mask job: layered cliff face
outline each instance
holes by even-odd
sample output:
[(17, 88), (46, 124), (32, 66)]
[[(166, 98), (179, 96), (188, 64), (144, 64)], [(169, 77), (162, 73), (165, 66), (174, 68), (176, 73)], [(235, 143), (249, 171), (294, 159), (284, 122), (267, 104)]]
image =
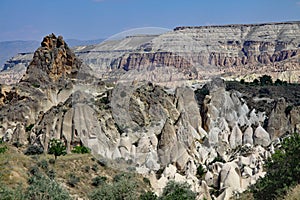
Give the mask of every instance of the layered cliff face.
[[(91, 66), (99, 77), (106, 79), (110, 78), (119, 79), (119, 72), (134, 71), (139, 78), (139, 71), (155, 71), (156, 68), (169, 67), (176, 68), (177, 72), (182, 72), (189, 75), (182, 76), (181, 80), (192, 79), (206, 79), (212, 76), (212, 74), (219, 74), (223, 76), (231, 75), (233, 78), (240, 77), (246, 74), (265, 73), (270, 73), (275, 77), (280, 72), (290, 71), (295, 72), (295, 77), (299, 76), (296, 73), (299, 68), (300, 22), (287, 22), (283, 23), (252, 24), (244, 25), (205, 26), (197, 27), (177, 27), (172, 31), (159, 35), (141, 35), (129, 37), (122, 39), (108, 40), (98, 45), (82, 46), (74, 49), (76, 55), (85, 63)], [(11, 60), (12, 66), (15, 60)], [(296, 77), (294, 81), (298, 81)], [(166, 77), (169, 79), (173, 77)]]

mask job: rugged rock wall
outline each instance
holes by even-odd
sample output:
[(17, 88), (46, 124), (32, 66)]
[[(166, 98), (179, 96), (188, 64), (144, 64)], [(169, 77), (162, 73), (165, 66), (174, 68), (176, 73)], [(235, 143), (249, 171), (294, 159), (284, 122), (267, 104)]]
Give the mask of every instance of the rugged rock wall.
[(34, 82), (41, 83), (56, 81), (60, 79), (71, 78), (76, 76), (82, 63), (81, 62), (70, 49), (61, 36), (57, 37), (53, 34), (45, 37), (41, 43), (41, 47), (36, 50), (34, 54), (33, 59), (28, 67), (25, 75), (22, 79), (22, 81)]
[[(147, 51), (151, 50), (157, 57), (165, 51), (176, 53), (186, 59), (193, 58), (193, 62), (189, 62), (187, 66), (192, 65), (204, 65), (202, 66), (212, 65), (224, 67), (236, 67), (250, 65), (268, 65), (288, 59), (299, 54), (300, 34), (299, 22), (285, 23), (263, 24), (213, 26), (193, 27), (181, 27), (175, 28), (173, 32), (169, 32), (161, 35), (153, 39), (146, 49)], [(135, 54), (127, 56), (133, 58), (131, 69), (136, 66), (135, 60), (143, 60), (143, 63), (153, 64), (155, 61), (152, 56), (147, 55), (147, 52), (142, 52), (139, 57)], [(169, 61), (166, 65), (172, 65), (176, 67), (182, 67), (182, 62), (175, 56), (170, 56), (166, 55), (164, 59)], [(125, 63), (129, 69), (130, 63)]]
[[(141, 35), (133, 37), (127, 37), (123, 39), (109, 40), (97, 45), (85, 46), (74, 48), (75, 52), (83, 62), (91, 66), (99, 77), (110, 79), (113, 73), (119, 69), (132, 70), (138, 74), (140, 70), (145, 70), (150, 71), (157, 67), (173, 67), (183, 69), (187, 75), (189, 72), (191, 76), (183, 76), (182, 79), (204, 79), (218, 73), (228, 76), (228, 73), (236, 77), (261, 71), (264, 73), (279, 72), (276, 74), (286, 71), (299, 71), (300, 22), (296, 22), (274, 23), (239, 25), (209, 26), (193, 27), (177, 27), (172, 31), (159, 35)], [(16, 58), (11, 60), (8, 65), (13, 66), (17, 63), (21, 65), (26, 62), (21, 61)], [(113, 78), (119, 79), (115, 74)], [(298, 78), (298, 72), (294, 75)], [(199, 73), (204, 75), (199, 77)], [(195, 73), (194, 66), (197, 69)]]

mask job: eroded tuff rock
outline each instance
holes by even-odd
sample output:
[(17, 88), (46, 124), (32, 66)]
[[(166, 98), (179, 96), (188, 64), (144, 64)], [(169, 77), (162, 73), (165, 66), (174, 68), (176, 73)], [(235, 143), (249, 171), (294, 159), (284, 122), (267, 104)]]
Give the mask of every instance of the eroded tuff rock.
[(54, 34), (45, 37), (39, 49), (35, 52), (35, 56), (27, 70), (21, 82), (15, 85), (5, 86), (7, 85), (1, 85), (0, 96), (0, 101), (1, 123), (4, 129), (13, 128), (18, 124), (27, 127), (36, 123), (43, 115), (47, 111), (54, 106), (56, 106), (60, 103), (66, 101), (72, 93), (73, 89), (73, 82), (72, 78), (78, 78), (78, 81), (82, 75), (86, 75), (85, 77), (88, 81), (90, 77), (88, 67), (82, 66), (80, 61), (75, 56), (68, 47), (61, 36), (57, 38)]
[(82, 63), (75, 55), (70, 49), (61, 36), (56, 37), (53, 33), (50, 35), (45, 37), (41, 43), (41, 47), (36, 50), (34, 54), (33, 58), (27, 70), (25, 75), (22, 79), (22, 81), (35, 82), (33, 83), (39, 84), (47, 82), (57, 81), (57, 80), (65, 78), (76, 78), (77, 74)]
[[(235, 192), (242, 192), (251, 184), (255, 183), (258, 178), (264, 175), (263, 167), (264, 161), (275, 151), (272, 142), (281, 136), (277, 126), (277, 122), (283, 124), (288, 132), (300, 129), (299, 107), (295, 106), (287, 109), (284, 99), (274, 99), (275, 105), (266, 113), (259, 109), (251, 108), (241, 92), (232, 90), (227, 92), (225, 82), (221, 79), (214, 79), (202, 87), (193, 89), (189, 87), (168, 88), (149, 82), (120, 82), (114, 85), (93, 79), (82, 79), (80, 68), (76, 63), (77, 58), (68, 57), (68, 54), (52, 53), (63, 51), (58, 49), (68, 47), (56, 37), (49, 35), (41, 47), (37, 52), (37, 56), (43, 49), (46, 53), (36, 57), (23, 80), (18, 85), (8, 86), (1, 86), (0, 100), (1, 124), (1, 136), (8, 142), (18, 142), (25, 145), (37, 145), (47, 151), (50, 138), (56, 138), (61, 140), (66, 144), (68, 153), (76, 145), (84, 145), (90, 148), (95, 156), (115, 162), (124, 161), (138, 172), (149, 178), (150, 182), (156, 193), (160, 194), (169, 180), (174, 180), (178, 182), (188, 182), (199, 195), (208, 199), (215, 198), (209, 192), (212, 188), (223, 191), (217, 198), (222, 199), (227, 199)], [(44, 78), (37, 80), (29, 75), (36, 74)], [(200, 168), (204, 169), (204, 174), (197, 173)], [(53, 59), (48, 60), (48, 55), (54, 55)], [(48, 38), (56, 39), (56, 43)], [(68, 59), (75, 62), (70, 64)]]
[[(182, 87), (175, 90), (167, 90), (160, 86), (149, 83), (118, 84), (108, 92), (106, 87), (99, 88), (89, 92), (76, 92), (66, 101), (52, 108), (41, 117), (31, 132), (30, 143), (43, 146), (46, 150), (48, 140), (53, 137), (61, 139), (66, 143), (69, 152), (73, 145), (83, 144), (92, 149), (93, 154), (112, 160), (121, 158), (134, 164), (138, 172), (147, 176), (156, 192), (160, 193), (168, 180), (185, 181), (192, 185), (193, 190), (198, 192), (201, 197), (211, 198), (208, 190), (212, 187), (225, 191), (218, 198), (228, 198), (235, 192), (242, 192), (251, 184), (255, 183), (258, 178), (264, 175), (262, 164), (270, 155), (271, 136), (261, 125), (265, 119), (265, 114), (249, 108), (239, 92), (229, 92), (225, 90), (225, 84), (223, 80), (217, 79), (202, 88), (195, 91), (187, 87)], [(197, 174), (197, 169), (200, 165), (207, 170), (203, 181), (199, 184), (200, 178)], [(160, 169), (165, 171), (160, 176), (156, 174)], [(95, 85), (89, 85), (92, 89)]]
[[(158, 68), (170, 67), (176, 69), (176, 76), (171, 76), (167, 73), (162, 73), (159, 78), (152, 80), (158, 82), (167, 80), (172, 81), (192, 79), (207, 79), (218, 74), (229, 78), (244, 77), (248, 74), (245, 78), (254, 79), (257, 74), (269, 73), (274, 77), (279, 77), (277, 72), (281, 72), (279, 79), (286, 80), (298, 81), (299, 59), (300, 52), (299, 48), (300, 28), (299, 21), (293, 22), (256, 24), (188, 27), (178, 27), (173, 30), (160, 35), (142, 35), (132, 36), (116, 40), (107, 40), (103, 43), (89, 46), (83, 46), (74, 48), (75, 54), (86, 64), (92, 67), (98, 76), (104, 79), (119, 79), (121, 74), (131, 72), (130, 76), (136, 78), (149, 81), (148, 77), (142, 78), (141, 74), (148, 73), (154, 71)], [(15, 66), (25, 66), (28, 62), (28, 55), (19, 55), (9, 61), (8, 64), (12, 69)], [(63, 51), (58, 50), (58, 54), (62, 56), (68, 60), (67, 67), (72, 63), (76, 65), (76, 60), (69, 59), (69, 55), (65, 56)], [(3, 72), (2, 79), (14, 76), (9, 72)], [(33, 57), (39, 57), (35, 53)], [(175, 77), (179, 75), (178, 70), (180, 73), (180, 77)], [(44, 49), (49, 48), (46, 45)], [(38, 54), (44, 54), (43, 51)]]

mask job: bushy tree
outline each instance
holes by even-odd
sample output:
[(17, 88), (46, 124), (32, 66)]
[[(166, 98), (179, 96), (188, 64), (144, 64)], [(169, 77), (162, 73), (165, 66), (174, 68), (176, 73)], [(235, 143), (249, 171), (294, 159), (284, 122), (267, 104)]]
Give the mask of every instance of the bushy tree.
[(265, 177), (258, 180), (256, 184), (252, 186), (251, 190), (252, 190), (255, 199), (261, 199), (270, 200), (279, 198), (286, 193), (289, 188), (294, 185), (300, 183), (300, 135), (296, 133), (283, 140), (281, 148), (276, 151), (266, 163), (265, 166), (267, 173)]
[(262, 85), (272, 85), (273, 84), (272, 77), (268, 75), (264, 75), (260, 77), (259, 76), (259, 80), (261, 84)]
[(195, 200), (196, 198), (196, 193), (195, 193), (190, 189), (190, 185), (187, 183), (178, 183), (174, 181), (169, 181), (166, 186), (163, 190), (163, 192), (162, 196), (158, 199), (163, 200)]
[(58, 156), (65, 155), (66, 153), (66, 147), (60, 140), (56, 139), (51, 139), (50, 142), (50, 146), (48, 152), (50, 154), (54, 154), (55, 158), (55, 160), (56, 160)]

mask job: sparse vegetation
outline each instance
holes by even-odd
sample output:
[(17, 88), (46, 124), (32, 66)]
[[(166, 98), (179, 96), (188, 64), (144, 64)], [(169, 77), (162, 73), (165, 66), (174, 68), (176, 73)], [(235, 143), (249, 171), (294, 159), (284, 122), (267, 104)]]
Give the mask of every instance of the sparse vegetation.
[(92, 185), (96, 187), (98, 187), (98, 186), (103, 184), (103, 182), (104, 184), (107, 179), (106, 177), (102, 177), (98, 176), (92, 179)]
[(222, 157), (218, 155), (218, 156), (213, 159), (214, 160), (210, 162), (209, 165), (211, 165), (216, 162), (226, 163), (224, 162), (226, 162)]
[(0, 146), (0, 154), (2, 154), (6, 152), (8, 148), (7, 147), (5, 144), (4, 146)]
[(79, 181), (80, 183), (80, 178), (75, 175), (76, 174), (70, 173), (68, 177), (68, 182), (67, 180), (68, 185), (72, 186), (70, 187), (75, 187), (76, 186)]
[(24, 192), (23, 191), (23, 187), (22, 189), (21, 185), (18, 185), (16, 189), (12, 189), (2, 184), (0, 184), (0, 196), (2, 200), (25, 200)]
[(140, 195), (139, 199), (142, 200), (158, 200), (159, 199), (158, 196), (154, 193), (150, 191), (148, 191)]
[(162, 196), (158, 199), (163, 200), (192, 200), (196, 199), (196, 193), (195, 193), (190, 189), (190, 185), (185, 182), (186, 183), (178, 183), (173, 181), (169, 181), (166, 186), (163, 190), (163, 192)]
[(40, 84), (36, 83), (32, 83), (32, 86), (36, 88), (39, 88), (40, 86)]
[(71, 198), (68, 192), (59, 185), (55, 180), (51, 180), (51, 179), (43, 175), (39, 174), (31, 177), (29, 182), (30, 184), (28, 188), (26, 189), (25, 194), (25, 199), (48, 200), (62, 199), (67, 200), (71, 200)]
[(55, 164), (55, 159), (51, 158), (49, 160), (49, 164)]
[(204, 166), (200, 165), (197, 167), (197, 176), (200, 178), (204, 176), (206, 172), (206, 170), (202, 167)]
[(133, 200), (136, 199), (140, 199), (138, 198), (142, 190), (137, 181), (131, 174), (127, 174), (121, 173), (123, 174), (116, 175), (114, 178), (113, 183), (109, 184), (103, 184), (100, 188), (95, 190), (89, 197), (90, 200), (110, 200), (129, 199)]
[(52, 180), (54, 180), (56, 175), (56, 173), (54, 169), (49, 169), (51, 170), (47, 171), (47, 176)]
[(44, 159), (42, 159), (39, 163), (38, 161), (38, 166), (43, 169), (46, 170), (48, 169), (48, 162)]
[(294, 106), (290, 105), (286, 107), (285, 112), (286, 116), (290, 114), (290, 113), (293, 108), (293, 107)]
[(98, 171), (98, 165), (97, 164), (93, 164), (92, 166), (92, 170), (96, 172)]
[(83, 154), (92, 152), (91, 151), (88, 147), (82, 146), (76, 146), (74, 147), (73, 148), (72, 153)]
[(27, 126), (26, 125), (25, 130), (26, 132), (30, 132), (32, 129), (34, 125), (35, 124), (31, 124)]

